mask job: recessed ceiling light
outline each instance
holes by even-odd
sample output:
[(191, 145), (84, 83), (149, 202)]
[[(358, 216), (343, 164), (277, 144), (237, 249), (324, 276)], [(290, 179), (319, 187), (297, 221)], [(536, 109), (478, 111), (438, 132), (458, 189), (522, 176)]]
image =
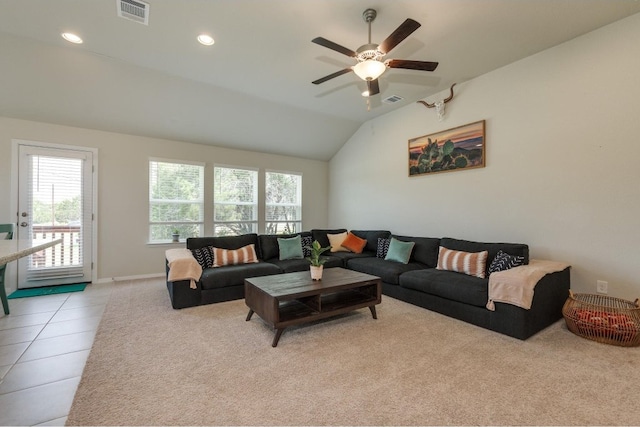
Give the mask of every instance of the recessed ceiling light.
[(66, 40), (72, 43), (79, 44), (83, 43), (83, 40), (77, 35), (73, 33), (66, 32), (61, 34), (62, 37)]
[(197, 38), (198, 42), (202, 43), (201, 44), (209, 46), (214, 44), (215, 41), (214, 40), (210, 35), (206, 34), (200, 34)]

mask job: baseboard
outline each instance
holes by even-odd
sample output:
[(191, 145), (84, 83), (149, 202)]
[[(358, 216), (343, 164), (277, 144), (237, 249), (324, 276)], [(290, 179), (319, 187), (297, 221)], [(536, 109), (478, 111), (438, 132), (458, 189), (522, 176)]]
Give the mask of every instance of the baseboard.
[(102, 278), (92, 282), (98, 284), (104, 283), (108, 283), (121, 281), (125, 281), (156, 278), (164, 277), (166, 275), (163, 273), (158, 273), (156, 274), (135, 275), (133, 276), (125, 276), (106, 278)]

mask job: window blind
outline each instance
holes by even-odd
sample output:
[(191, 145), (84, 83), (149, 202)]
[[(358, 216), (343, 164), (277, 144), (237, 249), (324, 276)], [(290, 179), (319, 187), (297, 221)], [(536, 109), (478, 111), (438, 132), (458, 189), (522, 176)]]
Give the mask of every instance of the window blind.
[(250, 233), (257, 233), (258, 225), (258, 172), (255, 170), (231, 167), (215, 166), (214, 171), (214, 235), (218, 236), (229, 235), (236, 235)]
[(298, 174), (279, 172), (273, 172), (267, 171), (265, 175), (266, 221), (265, 225), (267, 234), (287, 234), (296, 233), (302, 231), (302, 176)]
[(27, 215), (21, 218), (21, 222), (28, 225), (30, 238), (36, 243), (62, 238), (62, 243), (29, 256), (27, 267), (26, 280), (31, 281), (83, 276), (83, 216), (83, 157), (74, 158), (29, 154), (28, 158)]
[(163, 242), (171, 240), (173, 233), (177, 231), (181, 238), (201, 236), (203, 232), (204, 216), (204, 165), (160, 160), (149, 160), (149, 242)]

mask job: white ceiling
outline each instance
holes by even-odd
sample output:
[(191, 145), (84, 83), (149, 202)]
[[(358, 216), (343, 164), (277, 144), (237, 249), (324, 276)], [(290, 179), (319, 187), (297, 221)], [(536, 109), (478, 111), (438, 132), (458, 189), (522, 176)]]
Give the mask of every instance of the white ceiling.
[[(146, 0), (150, 4), (149, 27), (116, 16), (116, 0), (0, 0), (0, 115), (10, 117), (212, 145), (323, 160), (330, 159), (362, 123), (374, 117), (445, 90), (454, 82), (460, 83), (640, 11), (640, 0), (203, 0)], [(353, 59), (310, 42), (319, 35), (353, 50), (367, 42), (367, 25), (362, 18), (363, 11), (371, 6), (379, 12), (372, 26), (372, 42), (380, 43), (408, 17), (423, 25), (388, 54), (387, 58), (435, 61), (441, 63), (435, 72), (389, 69), (380, 79), (381, 94), (370, 98), (370, 110), (361, 94), (366, 85), (351, 72), (317, 86), (310, 82), (353, 64)], [(72, 45), (59, 37), (62, 31), (76, 31), (84, 40), (83, 45)], [(217, 42), (206, 48), (194, 40), (200, 32), (209, 32)], [(393, 94), (405, 99), (392, 105), (380, 102)]]

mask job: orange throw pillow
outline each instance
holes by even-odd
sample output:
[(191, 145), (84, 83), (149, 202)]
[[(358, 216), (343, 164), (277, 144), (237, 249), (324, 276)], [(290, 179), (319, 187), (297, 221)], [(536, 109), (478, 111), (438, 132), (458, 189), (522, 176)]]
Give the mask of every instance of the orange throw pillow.
[(350, 232), (349, 232), (346, 238), (342, 243), (341, 246), (347, 249), (352, 252), (357, 254), (361, 253), (366, 245), (367, 240), (359, 237)]

